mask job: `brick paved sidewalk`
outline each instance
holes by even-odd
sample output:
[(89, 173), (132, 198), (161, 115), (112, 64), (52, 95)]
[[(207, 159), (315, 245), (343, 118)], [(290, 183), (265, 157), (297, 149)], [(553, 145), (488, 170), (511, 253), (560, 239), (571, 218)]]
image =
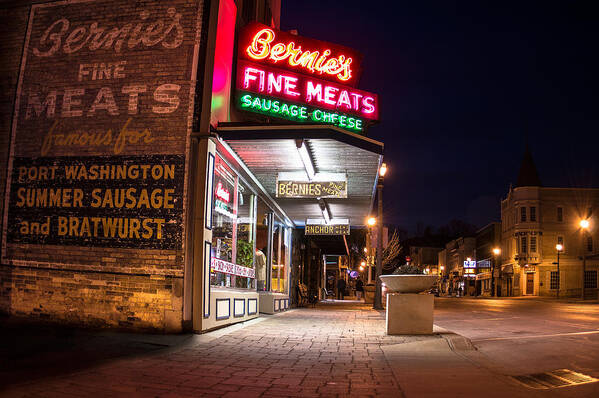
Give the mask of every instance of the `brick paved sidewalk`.
[(436, 338), (440, 336), (386, 336), (384, 315), (362, 304), (322, 304), (313, 309), (299, 309), (253, 321), (243, 328), (234, 327), (192, 339), (190, 343), (175, 349), (161, 351), (141, 357), (131, 357), (117, 360), (76, 373), (16, 386), (0, 394), (4, 396), (59, 397), (81, 396), (174, 397), (222, 396), (227, 397), (283, 397), (287, 396), (318, 397), (350, 396), (402, 396), (401, 391), (380, 346)]

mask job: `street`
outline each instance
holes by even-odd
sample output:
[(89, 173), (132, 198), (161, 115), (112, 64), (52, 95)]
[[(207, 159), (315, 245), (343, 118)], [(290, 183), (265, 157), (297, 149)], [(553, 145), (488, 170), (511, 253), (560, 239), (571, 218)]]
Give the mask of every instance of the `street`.
[(534, 298), (498, 299), (438, 298), (435, 302), (435, 324), (457, 333), (470, 339), (479, 352), (487, 356), (494, 369), (504, 374), (513, 375), (536, 373), (565, 368), (573, 370), (599, 378), (599, 305), (595, 303), (568, 302)]
[(2, 352), (0, 377), (4, 385), (0, 396), (55, 397), (91, 396), (232, 397), (313, 397), (374, 396), (415, 398), (430, 397), (599, 397), (599, 386), (597, 382), (559, 388), (533, 389), (518, 383), (509, 377), (566, 369), (599, 378), (599, 306), (595, 303), (558, 302), (539, 299), (492, 299), (438, 298), (435, 302), (436, 334), (431, 336), (386, 336), (384, 314), (364, 304), (331, 302), (319, 304), (316, 308), (302, 308), (272, 316), (262, 316), (258, 319), (201, 335), (152, 335), (86, 331), (51, 333), (51, 329), (42, 329), (43, 333), (22, 333), (12, 340), (21, 347), (6, 347)]

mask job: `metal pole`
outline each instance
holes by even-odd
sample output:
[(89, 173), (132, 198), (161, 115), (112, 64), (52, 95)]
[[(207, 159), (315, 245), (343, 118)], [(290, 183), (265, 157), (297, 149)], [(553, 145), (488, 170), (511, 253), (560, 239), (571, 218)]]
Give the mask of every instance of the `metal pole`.
[(586, 258), (585, 237), (585, 231), (583, 228), (582, 233), (582, 253), (583, 251), (582, 258), (582, 291), (581, 297), (583, 301), (585, 298), (585, 282), (586, 262)]
[(383, 310), (382, 301), (382, 282), (379, 277), (382, 273), (382, 248), (383, 226), (383, 217), (382, 208), (383, 204), (382, 197), (383, 179), (384, 178), (380, 177), (379, 182), (377, 186), (378, 204), (378, 234), (377, 239), (376, 262), (376, 274), (375, 279), (376, 286), (374, 304), (373, 308), (379, 310)]
[(560, 252), (558, 249), (557, 254), (557, 270), (558, 276), (557, 295), (558, 300), (559, 298), (560, 289), (561, 279), (559, 263), (560, 256)]
[(491, 296), (494, 297), (495, 297), (495, 272), (496, 260), (496, 256), (493, 252), (492, 276), (491, 274)]

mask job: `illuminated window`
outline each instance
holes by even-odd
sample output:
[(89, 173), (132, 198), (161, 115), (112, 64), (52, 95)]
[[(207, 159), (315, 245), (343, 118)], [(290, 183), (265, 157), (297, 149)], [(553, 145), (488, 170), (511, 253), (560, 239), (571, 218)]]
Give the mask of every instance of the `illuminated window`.
[(520, 222), (526, 222), (526, 207), (521, 207), (520, 210)]
[(537, 237), (534, 236), (530, 238), (530, 252), (532, 253), (536, 253), (537, 251)]
[(563, 222), (563, 208), (561, 207), (557, 207), (557, 221), (559, 222)]
[(558, 272), (556, 271), (551, 271), (550, 276), (550, 289), (558, 289), (560, 284), (560, 277)]
[[(247, 270), (254, 268), (255, 233), (256, 223), (255, 208), (256, 196), (228, 165), (218, 156), (216, 156), (214, 172), (213, 202), (212, 255), (213, 260), (223, 260), (218, 263), (221, 267), (219, 271), (213, 269), (210, 276), (210, 281), (212, 285), (227, 287), (246, 288), (255, 288), (255, 279), (244, 275)], [(220, 272), (226, 268), (227, 272)]]
[(589, 271), (585, 271), (584, 280), (584, 287), (587, 289), (596, 289), (598, 285), (597, 284), (597, 272), (596, 270), (593, 270)]
[(530, 207), (530, 221), (535, 222), (536, 222), (536, 207), (532, 206), (534, 207)]

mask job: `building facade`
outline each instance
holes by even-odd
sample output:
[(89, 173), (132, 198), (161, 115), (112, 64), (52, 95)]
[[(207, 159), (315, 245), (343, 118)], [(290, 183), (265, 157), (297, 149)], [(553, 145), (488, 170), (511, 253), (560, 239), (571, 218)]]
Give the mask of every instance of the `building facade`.
[(470, 296), (474, 295), (476, 291), (475, 280), (476, 276), (474, 267), (469, 266), (473, 261), (475, 265), (475, 257), (476, 239), (473, 237), (461, 237), (451, 241), (446, 244), (445, 248), (438, 253), (438, 269), (442, 277), (441, 288), (442, 293), (451, 295)]
[[(280, 0), (163, 0), (159, 1), (77, 0), (49, 2), (24, 1), (2, 6), (2, 21), (11, 33), (0, 38), (6, 97), (0, 105), (1, 127), (2, 254), (0, 268), (0, 311), (9, 315), (51, 320), (80, 325), (175, 332), (186, 330), (200, 332), (287, 309), (291, 304), (293, 288), (312, 257), (316, 257), (297, 235), (311, 218), (318, 233), (349, 233), (349, 225), (361, 226), (372, 205), (383, 144), (365, 137), (367, 123), (377, 121), (378, 97), (357, 89), (361, 56), (353, 50), (327, 43), (329, 49), (340, 53), (336, 59), (315, 63), (325, 77), (309, 78), (303, 64), (271, 67), (263, 55), (272, 40), (301, 42), (306, 47), (320, 48), (324, 43), (279, 31)], [(324, 101), (318, 90), (347, 95), (334, 104), (301, 104), (301, 83), (307, 85), (317, 101)], [(349, 70), (349, 54), (355, 59), (356, 74)]]
[[(581, 297), (583, 282), (583, 258), (585, 258), (584, 284), (587, 296), (597, 298), (597, 275), (599, 267), (599, 251), (597, 245), (599, 239), (596, 214), (599, 208), (599, 189), (553, 188), (546, 188), (538, 186), (524, 186), (511, 189), (501, 204), (502, 226), (502, 263), (500, 279), (500, 294), (504, 296), (536, 295), (545, 296), (558, 296), (558, 289), (561, 297)], [(589, 230), (584, 230), (579, 226), (582, 219), (589, 220)], [(557, 244), (563, 245), (563, 249), (559, 256), (559, 274), (557, 260)]]
[(493, 275), (497, 275), (501, 266), (499, 254), (496, 254), (497, 249), (501, 250), (501, 223), (497, 222), (493, 222), (482, 228), (476, 234), (476, 248), (475, 252), (476, 266), (476, 296), (493, 296), (497, 294), (494, 291), (496, 287), (496, 277)]

